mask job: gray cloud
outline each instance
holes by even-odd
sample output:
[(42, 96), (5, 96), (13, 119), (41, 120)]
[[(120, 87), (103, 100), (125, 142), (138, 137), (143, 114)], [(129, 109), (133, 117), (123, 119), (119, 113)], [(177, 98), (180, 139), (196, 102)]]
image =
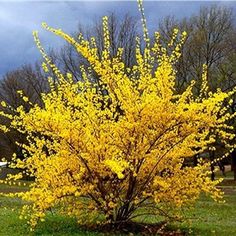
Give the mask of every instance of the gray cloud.
[[(64, 41), (41, 28), (41, 22), (47, 22), (51, 27), (60, 28), (69, 33), (75, 31), (79, 23), (84, 24), (89, 24), (95, 17), (99, 17), (113, 11), (122, 17), (123, 14), (129, 12), (133, 15), (138, 15), (138, 13), (136, 1), (128, 2), (129, 1), (99, 2), (100, 1), (93, 2), (89, 1), (79, 2), (62, 1), (58, 2), (53, 1), (49, 2), (44, 1), (38, 2), (0, 2), (0, 76), (8, 71), (18, 67), (23, 64), (31, 63), (37, 60), (40, 56), (33, 40), (32, 33), (33, 30), (38, 30), (42, 43), (45, 48), (58, 48), (64, 44)], [(151, 29), (156, 28), (157, 22), (166, 15), (174, 15), (179, 18), (192, 15), (191, 14), (197, 13), (201, 5), (209, 5), (213, 2), (175, 2), (158, 1), (154, 2), (144, 2), (146, 16)], [(222, 3), (235, 8), (236, 2), (224, 2)]]

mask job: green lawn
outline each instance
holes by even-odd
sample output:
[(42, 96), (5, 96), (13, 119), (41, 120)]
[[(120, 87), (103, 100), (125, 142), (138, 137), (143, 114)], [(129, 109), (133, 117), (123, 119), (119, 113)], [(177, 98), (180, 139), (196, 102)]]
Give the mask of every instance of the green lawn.
[(5, 197), (1, 196), (0, 199), (0, 235), (3, 236), (34, 235), (42, 235), (46, 236), (53, 235), (61, 236), (74, 235), (82, 235), (80, 236), (86, 235), (90, 236), (104, 235), (97, 232), (91, 232), (84, 230), (80, 229), (77, 224), (75, 219), (61, 216), (49, 213), (45, 222), (40, 222), (35, 232), (33, 233), (29, 231), (29, 227), (26, 223), (26, 220), (20, 220), (19, 217), (20, 207), (22, 206), (22, 202), (18, 199)]
[[(212, 235), (227, 236), (236, 235), (236, 182), (226, 180), (225, 185), (223, 181), (221, 185), (225, 192), (225, 203), (219, 204), (204, 196), (196, 203), (195, 209), (192, 209), (185, 212), (186, 216), (191, 219), (191, 223), (177, 223), (169, 226), (170, 229), (179, 229), (189, 235), (209, 236)], [(34, 233), (30, 233), (25, 220), (21, 220), (18, 218), (19, 210), (23, 203), (19, 199), (13, 198), (9, 198), (1, 196), (0, 199), (0, 236), (37, 235), (59, 235), (63, 236), (74, 235), (92, 235), (90, 236), (104, 235), (104, 233), (84, 230), (78, 226), (75, 219), (61, 216), (56, 214), (49, 213), (45, 222), (41, 222)], [(0, 183), (0, 192), (7, 192), (18, 191), (22, 189), (26, 190), (28, 186), (7, 186)], [(153, 222), (154, 218), (147, 218), (146, 222)], [(114, 235), (113, 233), (108, 235)]]
[(180, 228), (187, 232), (191, 235), (207, 236), (211, 235), (228, 236), (232, 236), (236, 235), (236, 223), (235, 219), (236, 215), (236, 186), (231, 190), (235, 193), (225, 195), (225, 203), (219, 204), (216, 203), (210, 199), (203, 197), (197, 202), (194, 210), (189, 211), (186, 215), (192, 218), (192, 222), (189, 226), (186, 223), (181, 225)]

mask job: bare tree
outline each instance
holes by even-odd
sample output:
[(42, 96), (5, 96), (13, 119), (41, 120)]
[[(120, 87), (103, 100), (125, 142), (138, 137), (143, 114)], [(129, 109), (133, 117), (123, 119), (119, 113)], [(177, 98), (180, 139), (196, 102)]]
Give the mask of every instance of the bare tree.
[[(29, 104), (24, 101), (19, 94), (18, 91), (22, 91), (24, 95), (28, 97), (30, 101), (34, 104), (38, 104), (42, 107), (41, 94), (43, 92), (47, 92), (48, 88), (47, 80), (44, 75), (40, 68), (40, 64), (36, 64), (34, 67), (30, 65), (26, 65), (16, 70), (7, 73), (0, 82), (0, 100), (5, 101), (8, 105), (6, 108), (2, 107), (1, 109), (7, 110), (8, 113), (14, 114), (14, 110), (18, 107), (22, 105), (25, 109), (29, 109)], [(22, 152), (22, 148), (15, 142), (22, 143), (26, 142), (24, 135), (18, 132), (12, 130), (7, 133), (0, 132), (0, 142), (1, 150), (0, 148), (1, 157), (4, 157), (8, 159), (11, 158), (12, 154), (16, 153), (18, 157), (23, 155)], [(2, 116), (1, 119), (8, 126), (10, 125), (10, 121)]]
[[(163, 37), (164, 41), (169, 41), (171, 37), (174, 28), (178, 28), (182, 31), (186, 30), (189, 35), (182, 49), (182, 56), (177, 64), (178, 80), (177, 87), (181, 92), (186, 86), (190, 80), (194, 79), (197, 81), (201, 81), (202, 65), (206, 64), (208, 68), (208, 80), (212, 90), (215, 90), (219, 85), (222, 86), (226, 83), (220, 85), (219, 76), (214, 76), (215, 74), (220, 72), (218, 69), (229, 55), (233, 53), (232, 49), (236, 46), (229, 42), (229, 38), (235, 30), (234, 28), (233, 21), (232, 9), (215, 5), (209, 8), (205, 7), (201, 8), (199, 15), (190, 17), (189, 19), (184, 19), (180, 21), (177, 20), (173, 17), (168, 17), (161, 22), (159, 26), (161, 34)], [(196, 95), (199, 91), (199, 82), (196, 85)], [(227, 79), (231, 79), (228, 76)]]
[[(118, 49), (123, 47), (123, 59), (127, 67), (131, 67), (135, 62), (135, 53), (136, 37), (139, 35), (137, 25), (137, 20), (133, 17), (127, 14), (121, 19), (113, 13), (108, 14), (108, 27), (110, 36), (111, 44), (111, 56), (116, 55)], [(81, 76), (80, 65), (89, 66), (89, 63), (80, 55), (76, 51), (72, 46), (67, 44), (61, 49), (59, 53), (52, 53), (56, 63), (63, 72), (70, 72), (73, 76), (76, 81), (80, 80)], [(103, 28), (101, 20), (95, 20), (91, 26), (87, 27), (83, 25), (79, 25), (78, 30), (73, 34), (76, 40), (81, 32), (87, 40), (92, 37), (96, 37), (96, 43), (98, 46), (98, 52), (100, 56), (103, 49), (104, 49), (103, 34)], [(93, 76), (96, 77), (96, 75)]]

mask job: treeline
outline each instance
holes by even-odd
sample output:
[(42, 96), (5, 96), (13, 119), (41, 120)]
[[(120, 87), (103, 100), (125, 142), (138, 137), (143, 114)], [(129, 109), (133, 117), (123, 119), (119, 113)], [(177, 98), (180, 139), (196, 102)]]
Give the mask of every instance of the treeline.
[[(160, 33), (161, 40), (164, 45), (169, 43), (173, 34), (173, 30), (177, 28), (181, 31), (186, 31), (188, 35), (187, 39), (182, 48), (182, 55), (179, 61), (176, 65), (177, 77), (176, 87), (178, 92), (182, 92), (190, 82), (192, 80), (196, 80), (194, 90), (197, 97), (199, 95), (202, 71), (202, 65), (206, 64), (208, 69), (207, 74), (208, 83), (211, 91), (215, 91), (220, 87), (223, 91), (227, 91), (235, 87), (236, 83), (236, 47), (235, 40), (236, 34), (235, 19), (231, 8), (214, 5), (208, 8), (201, 8), (199, 14), (191, 17), (179, 20), (172, 16), (165, 18), (155, 26)], [(54, 76), (50, 71), (46, 74), (41, 68), (41, 63), (40, 61), (33, 65), (27, 65), (8, 73), (4, 75), (0, 82), (0, 99), (6, 102), (10, 107), (15, 108), (21, 105), (28, 109), (26, 104), (20, 97), (18, 91), (22, 90), (32, 103), (36, 103), (42, 106), (41, 99), (41, 93), (48, 92), (47, 76)], [(109, 16), (109, 29), (111, 41), (111, 51), (112, 55), (116, 55), (118, 48), (124, 48), (123, 55), (126, 67), (130, 67), (136, 63), (135, 54), (136, 37), (141, 35), (139, 23), (136, 18), (127, 14), (121, 19), (112, 12)], [(68, 72), (72, 74), (75, 81), (81, 80), (81, 66), (88, 67), (88, 63), (71, 45), (66, 45), (58, 51), (50, 51), (49, 55), (52, 60), (60, 69), (64, 73)], [(13, 153), (16, 153), (18, 157), (23, 157), (21, 146), (16, 144), (26, 142), (24, 135), (14, 131), (6, 133), (0, 133), (0, 156), (10, 159)], [(102, 23), (99, 21), (95, 21), (91, 27), (80, 25), (74, 35), (78, 39), (81, 32), (87, 39), (92, 36), (96, 38), (100, 52), (104, 49)], [(217, 139), (216, 146), (216, 151), (209, 151), (209, 158), (213, 160), (220, 156), (225, 150), (224, 145)], [(236, 174), (236, 168), (235, 157), (225, 161), (231, 164)], [(232, 112), (236, 110), (236, 97), (233, 97), (233, 102), (230, 108)], [(94, 72), (93, 81), (99, 80), (99, 77)], [(14, 110), (8, 107), (3, 109), (7, 109), (14, 114)], [(217, 163), (223, 168), (223, 162)], [(6, 118), (5, 123), (9, 122)], [(212, 165), (212, 170), (214, 169), (214, 165)]]

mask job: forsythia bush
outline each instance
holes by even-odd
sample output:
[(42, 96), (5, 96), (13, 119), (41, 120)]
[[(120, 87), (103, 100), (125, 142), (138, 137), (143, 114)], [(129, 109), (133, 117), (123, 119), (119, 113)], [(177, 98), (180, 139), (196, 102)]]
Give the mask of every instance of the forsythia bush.
[[(24, 206), (22, 213), (28, 215), (30, 224), (33, 228), (39, 219), (43, 220), (46, 211), (58, 205), (63, 213), (77, 217), (79, 221), (84, 214), (90, 215), (92, 220), (96, 214), (103, 215), (106, 222), (118, 227), (140, 214), (156, 214), (173, 217), (169, 210), (173, 208), (177, 209), (196, 200), (202, 191), (219, 200), (223, 195), (216, 187), (217, 181), (211, 181), (208, 176), (209, 164), (202, 159), (196, 167), (183, 165), (187, 159), (211, 147), (218, 137), (227, 145), (233, 137), (232, 127), (226, 124), (234, 115), (229, 114), (224, 104), (235, 91), (226, 93), (219, 90), (215, 93), (208, 92), (207, 81), (207, 67), (203, 67), (201, 95), (197, 97), (192, 92), (194, 82), (181, 94), (175, 93), (175, 71), (173, 67), (181, 54), (181, 47), (187, 34), (174, 29), (173, 36), (166, 49), (160, 43), (160, 35), (155, 32), (155, 40), (151, 44), (146, 27), (145, 17), (143, 17), (145, 47), (141, 50), (140, 42), (137, 38), (136, 55), (137, 64), (130, 68), (126, 68), (122, 59), (122, 47), (114, 58), (110, 56), (110, 44), (107, 17), (104, 17), (104, 48), (100, 56), (94, 37), (87, 41), (81, 35), (77, 41), (62, 31), (43, 24), (44, 28), (63, 38), (75, 47), (78, 52), (88, 60), (90, 67), (86, 69), (81, 66), (82, 74), (81, 82), (74, 82), (71, 74), (63, 75), (47, 56), (40, 44), (37, 33), (34, 33), (35, 40), (45, 60), (44, 69), (52, 71), (57, 79), (49, 78), (50, 92), (42, 95), (44, 107), (32, 104), (22, 95), (23, 100), (32, 106), (28, 111), (19, 106), (16, 115), (2, 114), (12, 120), (11, 126), (27, 136), (28, 143), (23, 145), (25, 152), (24, 160), (15, 159), (11, 166), (22, 169), (24, 173), (35, 178), (28, 191), (17, 195), (31, 203)], [(94, 71), (99, 77), (98, 82), (93, 79)], [(6, 133), (8, 128), (1, 126)], [(2, 106), (7, 105), (2, 101)], [(23, 176), (19, 174), (15, 178)]]

